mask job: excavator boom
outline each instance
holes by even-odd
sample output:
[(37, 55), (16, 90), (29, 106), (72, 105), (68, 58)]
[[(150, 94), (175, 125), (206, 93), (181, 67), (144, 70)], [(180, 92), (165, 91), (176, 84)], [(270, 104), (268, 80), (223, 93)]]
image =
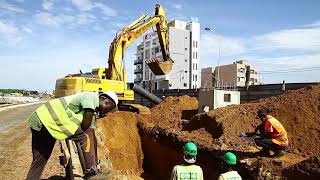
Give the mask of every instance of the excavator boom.
[(172, 68), (172, 61), (170, 57), (168, 45), (168, 27), (164, 10), (161, 5), (157, 4), (155, 7), (155, 15), (148, 18), (144, 14), (126, 27), (122, 29), (120, 33), (114, 39), (110, 46), (109, 53), (109, 61), (108, 59), (109, 66), (108, 71), (109, 79), (113, 80), (126, 81), (126, 72), (124, 66), (124, 57), (125, 51), (130, 45), (147, 31), (153, 27), (156, 26), (157, 31), (163, 59), (153, 59), (146, 62), (149, 67), (154, 74), (159, 75), (167, 74)]

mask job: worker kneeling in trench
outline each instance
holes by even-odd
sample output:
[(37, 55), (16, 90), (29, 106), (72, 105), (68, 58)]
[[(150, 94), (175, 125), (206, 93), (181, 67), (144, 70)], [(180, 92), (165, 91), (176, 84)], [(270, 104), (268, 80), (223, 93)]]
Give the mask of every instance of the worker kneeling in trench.
[[(255, 138), (255, 142), (257, 146), (263, 147), (261, 151), (257, 153), (262, 156), (270, 156), (269, 151), (270, 150), (274, 152), (273, 158), (274, 157), (280, 157), (284, 155), (284, 153), (288, 146), (288, 140), (287, 133), (285, 129), (281, 123), (275, 118), (267, 114), (267, 109), (263, 108), (258, 111), (258, 116), (261, 121), (262, 121), (261, 125), (258, 126), (253, 133), (249, 133), (241, 132), (240, 135), (242, 137), (247, 137), (258, 136)], [(259, 130), (259, 134), (257, 133)]]
[(69, 139), (75, 141), (75, 143), (79, 143), (84, 156), (86, 168), (85, 172), (85, 178), (89, 178), (97, 176), (98, 172), (97, 165), (97, 159), (94, 146), (96, 145), (91, 142), (90, 138), (95, 127), (95, 114), (99, 114), (99, 117), (103, 117), (109, 112), (117, 107), (118, 101), (117, 95), (110, 90), (100, 94), (93, 92), (85, 92), (51, 100), (38, 108), (31, 115), (28, 122), (32, 133), (32, 148), (33, 160), (29, 171), (27, 177), (28, 180), (36, 180), (40, 179), (45, 166), (52, 152), (56, 140), (62, 140)]
[(170, 179), (171, 180), (203, 180), (203, 172), (200, 166), (194, 165), (194, 164), (196, 161), (197, 151), (197, 147), (194, 143), (190, 142), (189, 142), (185, 144), (183, 148), (185, 164), (181, 165), (178, 165), (174, 166)]

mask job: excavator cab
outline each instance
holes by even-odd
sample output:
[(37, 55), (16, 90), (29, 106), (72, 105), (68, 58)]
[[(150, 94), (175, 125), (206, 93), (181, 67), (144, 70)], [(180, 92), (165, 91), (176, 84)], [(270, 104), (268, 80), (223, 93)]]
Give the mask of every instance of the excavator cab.
[(165, 60), (159, 58), (155, 59), (147, 60), (146, 63), (154, 74), (157, 75), (164, 75), (169, 73), (172, 69), (173, 61), (170, 59), (165, 61)]

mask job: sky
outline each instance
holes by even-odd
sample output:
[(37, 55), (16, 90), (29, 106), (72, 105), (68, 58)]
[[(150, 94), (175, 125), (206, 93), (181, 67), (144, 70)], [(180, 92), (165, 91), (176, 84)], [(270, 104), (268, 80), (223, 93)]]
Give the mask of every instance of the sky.
[[(127, 1), (119, 0), (115, 1), (107, 0), (0, 0), (0, 88), (14, 88), (34, 90), (54, 90), (55, 80), (68, 74), (78, 73), (80, 69), (85, 73), (96, 67), (107, 67), (107, 62), (109, 46), (117, 31), (129, 24), (142, 14), (152, 12), (155, 4), (160, 3), (164, 8), (169, 20), (177, 19), (191, 22), (191, 17), (198, 17), (201, 27), (200, 56), (200, 67), (218, 66), (218, 60), (220, 65), (228, 64), (241, 59), (246, 59), (260, 71), (259, 80), (264, 83), (281, 83), (283, 79), (287, 82), (320, 82), (320, 1), (316, 0), (301, 1), (295, 0), (281, 0), (258, 1), (216, 0), (200, 1), (188, 0), (166, 1), (139, 0)], [(133, 81), (133, 75), (136, 45), (141, 39), (131, 45), (125, 54), (128, 81)], [(205, 31), (204, 27), (209, 27), (212, 31)]]

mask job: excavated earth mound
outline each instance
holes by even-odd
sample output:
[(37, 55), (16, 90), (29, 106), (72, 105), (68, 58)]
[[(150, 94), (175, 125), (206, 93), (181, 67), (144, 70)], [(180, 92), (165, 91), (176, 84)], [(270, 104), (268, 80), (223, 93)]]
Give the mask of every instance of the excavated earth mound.
[[(284, 125), (288, 133), (290, 145), (289, 150), (290, 154), (286, 156), (279, 162), (269, 158), (258, 159), (256, 163), (263, 167), (264, 174), (274, 176), (279, 174), (283, 168), (301, 161), (306, 158), (320, 153), (320, 121), (319, 117), (320, 111), (320, 86), (311, 86), (303, 89), (288, 92), (282, 95), (261, 100), (256, 102), (239, 105), (232, 105), (205, 113), (199, 114), (194, 116), (188, 120), (182, 118), (182, 112), (196, 110), (197, 100), (186, 96), (182, 97), (174, 97), (168, 98), (161, 104), (151, 109), (152, 115), (139, 115), (139, 123), (142, 139), (143, 148), (146, 159), (158, 159), (159, 162), (168, 160), (162, 164), (169, 164), (167, 170), (155, 172), (159, 177), (163, 174), (168, 175), (168, 171), (174, 164), (179, 163), (179, 158), (180, 149), (185, 141), (192, 141), (198, 144), (202, 157), (210, 156), (202, 162), (201, 156), (198, 161), (208, 172), (218, 166), (213, 160), (227, 150), (232, 150), (241, 158), (249, 158), (249, 161), (256, 161), (254, 152), (260, 150), (254, 144), (251, 139), (247, 139), (239, 137), (240, 131), (251, 132), (261, 122), (256, 116), (256, 111), (262, 107), (267, 107), (271, 115), (275, 117)], [(147, 152), (151, 151), (152, 147), (157, 147), (163, 150), (156, 153), (164, 155), (157, 155)], [(215, 178), (217, 175), (217, 173), (205, 173), (205, 177)], [(147, 166), (153, 169), (157, 166), (150, 161)], [(273, 164), (279, 164), (279, 168), (272, 169), (272, 167), (277, 167)], [(261, 171), (255, 174), (261, 175)], [(255, 169), (256, 165), (250, 169)], [(257, 178), (258, 176), (252, 177)]]
[[(221, 163), (220, 157), (228, 150), (236, 153), (240, 161), (237, 169), (244, 179), (262, 179), (287, 178), (291, 179), (293, 172), (300, 173), (301, 177), (308, 177), (313, 173), (319, 176), (319, 171), (314, 171), (314, 167), (319, 167), (319, 161), (314, 159), (302, 161), (320, 153), (320, 117), (320, 86), (311, 86), (299, 90), (286, 92), (285, 94), (260, 100), (255, 102), (238, 105), (232, 105), (205, 113), (197, 114), (198, 103), (196, 99), (188, 96), (170, 97), (154, 108), (150, 109), (151, 113), (137, 114), (126, 112), (111, 113), (105, 118), (98, 122), (97, 138), (99, 143), (98, 154), (102, 154), (102, 165), (107, 169), (111, 167), (125, 175), (141, 176), (147, 179), (168, 179), (174, 165), (183, 163), (182, 152), (182, 147), (185, 142), (190, 141), (195, 142), (199, 148), (197, 163), (203, 168), (205, 179), (216, 179), (220, 173)], [(248, 132), (253, 131), (261, 122), (256, 116), (256, 111), (262, 107), (266, 107), (270, 112), (269, 114), (277, 118), (287, 130), (289, 139), (289, 149), (287, 154), (283, 157), (275, 159), (266, 157), (259, 158), (255, 153), (260, 150), (251, 140), (239, 137), (239, 133), (243, 131)]]
[(120, 112), (111, 113), (106, 117), (98, 120), (96, 133), (98, 145), (98, 155), (101, 162), (102, 169), (107, 170), (115, 170), (120, 171), (121, 174), (126, 175), (133, 175), (140, 176), (143, 171), (142, 167), (143, 159), (143, 154), (141, 146), (141, 142), (138, 131), (136, 114), (129, 112), (122, 112), (118, 111)]

